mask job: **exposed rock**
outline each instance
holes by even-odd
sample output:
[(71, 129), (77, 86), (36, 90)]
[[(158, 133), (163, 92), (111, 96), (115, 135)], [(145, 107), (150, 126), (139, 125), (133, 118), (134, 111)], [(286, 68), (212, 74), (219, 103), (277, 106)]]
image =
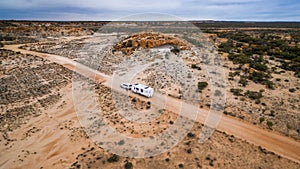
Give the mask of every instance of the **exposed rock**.
[(182, 41), (175, 37), (168, 35), (161, 34), (157, 33), (139, 33), (131, 36), (127, 38), (115, 45), (115, 50), (121, 51), (126, 54), (128, 55), (132, 54), (133, 51), (139, 48), (144, 48), (142, 49), (156, 47), (164, 45), (173, 45), (177, 47), (178, 49), (183, 50), (190, 50), (190, 47)]

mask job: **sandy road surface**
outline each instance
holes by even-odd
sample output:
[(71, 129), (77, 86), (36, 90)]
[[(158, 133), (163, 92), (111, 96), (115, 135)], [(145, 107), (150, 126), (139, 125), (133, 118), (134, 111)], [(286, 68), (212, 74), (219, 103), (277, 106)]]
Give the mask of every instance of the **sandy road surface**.
[[(217, 128), (217, 130), (225, 132), (236, 137), (247, 141), (255, 145), (260, 146), (279, 155), (294, 161), (300, 164), (300, 142), (288, 137), (281, 135), (278, 133), (266, 130), (252, 124), (238, 120), (228, 116), (223, 115), (221, 120)], [(8, 45), (3, 48), (15, 51), (19, 51), (25, 54), (32, 54), (57, 63), (67, 68), (93, 80), (97, 82), (101, 82), (105, 85), (112, 87), (112, 78), (104, 74), (72, 60), (65, 57), (50, 54), (46, 54), (37, 52), (24, 50), (17, 48), (22, 45)], [(129, 92), (128, 94), (138, 97), (143, 100), (150, 100), (153, 105), (160, 104), (164, 103), (164, 100), (167, 99), (167, 104), (165, 108), (176, 113), (180, 112), (179, 108), (180, 107), (176, 105), (181, 105), (183, 101), (165, 96), (158, 93), (155, 93), (154, 97), (148, 99), (138, 95)], [(192, 114), (196, 114), (195, 110), (198, 110), (197, 120), (198, 122), (203, 123), (209, 112), (208, 110), (200, 109), (193, 105), (186, 104), (183, 115), (187, 117), (192, 117)], [(126, 92), (118, 88), (114, 88), (115, 91)]]
[[(43, 58), (59, 64), (73, 71), (75, 71), (80, 74), (91, 79), (96, 80), (96, 82), (104, 82), (106, 77), (106, 79), (110, 78), (111, 77), (107, 76), (104, 74), (90, 68), (71, 59), (64, 57), (56, 55), (51, 54), (47, 54), (38, 52), (19, 49), (19, 47), (23, 45), (8, 45), (3, 48), (15, 51), (19, 51), (24, 54), (29, 54), (41, 57)], [(76, 66), (76, 71), (75, 69)]]

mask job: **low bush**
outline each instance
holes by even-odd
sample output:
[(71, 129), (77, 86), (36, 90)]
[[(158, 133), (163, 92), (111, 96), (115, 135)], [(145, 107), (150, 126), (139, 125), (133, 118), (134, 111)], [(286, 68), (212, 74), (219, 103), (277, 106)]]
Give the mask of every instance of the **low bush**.
[(109, 157), (107, 161), (111, 163), (114, 162), (118, 162), (119, 160), (119, 156), (115, 154), (113, 154), (110, 158)]
[(244, 95), (253, 100), (257, 100), (263, 97), (262, 93), (253, 91), (249, 91), (248, 89), (248, 91), (244, 93)]
[(245, 77), (241, 77), (239, 81), (240, 85), (241, 83), (243, 87), (247, 86), (248, 82), (248, 81)]
[(228, 56), (229, 59), (233, 61), (234, 64), (244, 64), (249, 63), (251, 62), (251, 58), (248, 56), (241, 54), (236, 54), (234, 55), (232, 54)]
[(198, 89), (200, 92), (208, 86), (208, 83), (206, 82), (198, 82)]
[(125, 166), (124, 164), (125, 169), (133, 169), (133, 164), (130, 162), (126, 161)]
[(267, 121), (267, 125), (270, 129), (273, 125), (274, 124), (270, 121)]
[(259, 120), (261, 124), (265, 119), (264, 117), (260, 117)]
[(269, 68), (265, 65), (260, 63), (258, 63), (254, 62), (256, 63), (251, 63), (250, 66), (251, 67), (257, 70), (262, 71), (267, 71), (268, 69)]
[(289, 91), (290, 92), (292, 93), (296, 91), (296, 89), (294, 88), (290, 88)]
[(243, 94), (242, 95), (243, 90), (241, 89), (231, 88), (230, 91), (236, 96), (242, 96)]

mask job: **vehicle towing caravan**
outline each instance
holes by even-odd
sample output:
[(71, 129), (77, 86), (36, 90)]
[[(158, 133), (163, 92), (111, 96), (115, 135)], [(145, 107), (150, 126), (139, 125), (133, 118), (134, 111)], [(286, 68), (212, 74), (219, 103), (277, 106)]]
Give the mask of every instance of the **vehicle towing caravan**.
[(132, 92), (137, 93), (141, 95), (145, 96), (149, 98), (153, 96), (154, 90), (154, 89), (148, 86), (142, 84), (136, 83), (138, 84), (132, 84), (132, 85), (128, 83), (123, 83), (122, 82), (121, 87), (126, 89), (129, 90), (134, 91)]

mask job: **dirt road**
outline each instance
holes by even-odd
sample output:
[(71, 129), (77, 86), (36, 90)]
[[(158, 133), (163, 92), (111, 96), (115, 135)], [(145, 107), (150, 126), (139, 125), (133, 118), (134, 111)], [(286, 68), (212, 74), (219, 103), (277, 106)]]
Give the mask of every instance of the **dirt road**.
[[(275, 132), (266, 130), (252, 124), (245, 122), (239, 120), (228, 116), (223, 115), (221, 120), (217, 127), (217, 130), (224, 132), (228, 134), (244, 140), (255, 145), (260, 146), (266, 149), (284, 157), (294, 161), (300, 164), (300, 142), (288, 137), (279, 134)], [(112, 83), (112, 77), (106, 75), (70, 59), (61, 56), (30, 51), (25, 50), (17, 48), (22, 45), (7, 45), (3, 48), (15, 51), (19, 51), (24, 54), (30, 54), (35, 55), (54, 62), (59, 64), (67, 68), (93, 80), (97, 82), (101, 82), (109, 87), (113, 86)], [(166, 107), (169, 110), (175, 113), (181, 112), (180, 111), (177, 105), (181, 105), (182, 101), (156, 93), (153, 98), (149, 99), (152, 104), (159, 104), (163, 103), (166, 98), (168, 101)], [(193, 105), (186, 104), (183, 115), (187, 117), (192, 117), (196, 113), (195, 110), (198, 110), (197, 121), (203, 124), (209, 112), (208, 110), (200, 109)], [(143, 100), (149, 100), (141, 96), (128, 93)], [(113, 89), (120, 92), (124, 92), (125, 91), (118, 88)]]

